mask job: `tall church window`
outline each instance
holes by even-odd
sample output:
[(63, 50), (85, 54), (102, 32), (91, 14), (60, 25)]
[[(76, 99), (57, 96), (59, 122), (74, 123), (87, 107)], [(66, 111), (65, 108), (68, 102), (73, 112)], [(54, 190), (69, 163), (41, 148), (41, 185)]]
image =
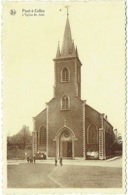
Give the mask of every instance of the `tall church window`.
[(64, 67), (62, 70), (61, 75), (61, 81), (66, 82), (68, 82), (70, 79), (70, 72), (68, 68)]
[(96, 126), (92, 124), (88, 127), (87, 134), (87, 143), (90, 144), (97, 144), (98, 142), (98, 131)]
[(61, 105), (62, 110), (69, 110), (70, 105), (69, 104), (69, 96), (68, 98), (65, 94), (62, 98)]
[(43, 125), (40, 129), (39, 138), (39, 144), (41, 145), (46, 144), (46, 129)]

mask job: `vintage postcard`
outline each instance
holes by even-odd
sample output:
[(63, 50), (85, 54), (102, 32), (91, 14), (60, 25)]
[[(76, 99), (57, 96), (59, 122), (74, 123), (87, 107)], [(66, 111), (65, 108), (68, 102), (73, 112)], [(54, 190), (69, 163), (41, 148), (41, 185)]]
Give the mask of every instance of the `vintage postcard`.
[(76, 1), (2, 1), (2, 50), (3, 72), (3, 128), (4, 190), (5, 194), (41, 194), (56, 193), (60, 194), (67, 193), (95, 194), (100, 193), (113, 194), (126, 193), (126, 123), (125, 119), (126, 89), (126, 0), (92, 0), (80, 2)]

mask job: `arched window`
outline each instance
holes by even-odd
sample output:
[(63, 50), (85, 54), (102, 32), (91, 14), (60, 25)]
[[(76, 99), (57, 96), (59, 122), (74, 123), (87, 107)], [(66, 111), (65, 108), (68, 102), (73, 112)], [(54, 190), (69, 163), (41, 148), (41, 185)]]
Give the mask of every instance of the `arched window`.
[(98, 142), (98, 131), (96, 126), (92, 124), (88, 127), (87, 134), (87, 143), (90, 144), (97, 144)]
[(69, 110), (69, 99), (65, 94), (62, 98), (61, 106), (62, 110)]
[(61, 77), (61, 81), (66, 82), (68, 82), (70, 80), (70, 76), (69, 73), (70, 75), (68, 68), (66, 68), (66, 67), (62, 69), (62, 72), (61, 75), (62, 73)]
[(43, 125), (40, 129), (39, 137), (39, 141), (40, 145), (42, 145), (46, 144), (46, 129)]

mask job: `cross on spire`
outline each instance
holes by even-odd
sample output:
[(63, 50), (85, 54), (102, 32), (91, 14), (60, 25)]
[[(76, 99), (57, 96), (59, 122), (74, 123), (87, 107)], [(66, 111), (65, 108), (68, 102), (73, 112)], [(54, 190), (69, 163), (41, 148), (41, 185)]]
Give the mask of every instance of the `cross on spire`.
[(68, 5), (64, 7), (67, 9), (67, 17), (69, 14), (69, 7), (71, 6)]

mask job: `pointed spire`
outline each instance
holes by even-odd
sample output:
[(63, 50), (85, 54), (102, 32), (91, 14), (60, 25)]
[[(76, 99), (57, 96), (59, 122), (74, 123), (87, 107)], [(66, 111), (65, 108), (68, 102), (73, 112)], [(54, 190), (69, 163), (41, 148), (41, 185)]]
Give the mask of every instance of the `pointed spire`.
[(72, 39), (70, 26), (68, 16), (67, 14), (67, 19), (65, 29), (63, 40), (62, 48), (61, 52), (61, 56), (68, 56), (72, 54)]
[(60, 46), (58, 41), (57, 53), (56, 54), (56, 58), (60, 57), (61, 55), (60, 50)]

